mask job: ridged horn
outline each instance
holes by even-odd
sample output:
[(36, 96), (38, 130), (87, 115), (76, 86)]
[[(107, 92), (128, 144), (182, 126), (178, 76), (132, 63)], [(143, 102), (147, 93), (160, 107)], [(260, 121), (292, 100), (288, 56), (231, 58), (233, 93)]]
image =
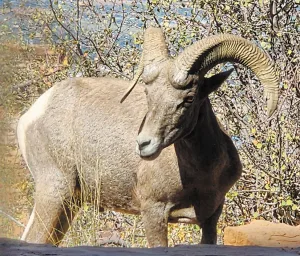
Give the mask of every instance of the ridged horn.
[(279, 83), (275, 73), (275, 70), (273, 64), (265, 53), (252, 43), (247, 40), (237, 36), (225, 34), (216, 35), (200, 40), (187, 48), (175, 59), (174, 64), (169, 71), (170, 80), (175, 88), (184, 88), (188, 75), (199, 71), (201, 75), (205, 75), (205, 73), (217, 64), (229, 61), (242, 64), (252, 70), (264, 86), (264, 95), (267, 100), (267, 111), (269, 116), (275, 111), (278, 99)]
[(149, 65), (155, 65), (164, 61), (168, 59), (168, 51), (163, 31), (159, 28), (150, 27), (145, 30), (144, 38), (143, 53), (144, 57), (143, 59), (144, 67), (148, 66)]
[(163, 32), (160, 28), (149, 27), (145, 30), (144, 37), (143, 52), (140, 61), (137, 73), (122, 98), (120, 102), (122, 103), (127, 97), (133, 89), (137, 83), (139, 78), (143, 74), (144, 70), (147, 75), (151, 75), (150, 73), (155, 70), (158, 64), (168, 59), (168, 51)]

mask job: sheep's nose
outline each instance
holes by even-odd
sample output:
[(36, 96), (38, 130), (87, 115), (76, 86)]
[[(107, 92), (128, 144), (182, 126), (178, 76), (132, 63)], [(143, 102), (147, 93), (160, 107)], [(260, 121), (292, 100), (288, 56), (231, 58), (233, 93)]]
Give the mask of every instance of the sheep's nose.
[(159, 151), (160, 141), (158, 138), (149, 136), (145, 134), (139, 134), (136, 140), (136, 152), (139, 156), (144, 157), (152, 156), (153, 155)]
[(137, 142), (136, 140), (138, 147), (138, 148), (140, 151), (144, 149), (146, 147), (151, 144), (151, 139), (147, 139), (141, 140), (137, 139)]

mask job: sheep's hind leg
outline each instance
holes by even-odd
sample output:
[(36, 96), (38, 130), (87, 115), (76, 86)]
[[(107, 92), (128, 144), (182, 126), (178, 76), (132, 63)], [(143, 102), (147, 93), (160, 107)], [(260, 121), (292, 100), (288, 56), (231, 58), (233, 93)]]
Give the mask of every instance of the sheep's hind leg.
[[(35, 204), (29, 221), (23, 234), (21, 239), (33, 243), (48, 243), (58, 245), (61, 241), (78, 209), (73, 199), (76, 185), (76, 178), (72, 170), (67, 177), (54, 165), (50, 166), (48, 161), (48, 165), (42, 167), (37, 165), (33, 165), (39, 169), (31, 171), (36, 174), (35, 177), (36, 190), (35, 195)], [(37, 174), (37, 170), (41, 171)]]
[(201, 244), (216, 244), (217, 242), (217, 223), (222, 211), (224, 202), (222, 202), (214, 213), (208, 218), (205, 221), (201, 222), (202, 234)]
[(147, 239), (149, 248), (150, 247), (167, 247), (168, 245), (167, 229), (168, 227), (168, 218), (169, 212), (167, 209), (166, 205), (164, 203), (156, 202), (151, 202), (153, 203), (149, 203), (142, 205), (142, 218), (144, 225)]
[(69, 207), (70, 203), (66, 203), (62, 204), (62, 202), (56, 202), (47, 200), (47, 203), (36, 202), (32, 211), (29, 221), (23, 234), (21, 239), (28, 242), (37, 243), (49, 243), (54, 245), (58, 245), (62, 240), (64, 235), (67, 231), (76, 213), (74, 210), (74, 207)]

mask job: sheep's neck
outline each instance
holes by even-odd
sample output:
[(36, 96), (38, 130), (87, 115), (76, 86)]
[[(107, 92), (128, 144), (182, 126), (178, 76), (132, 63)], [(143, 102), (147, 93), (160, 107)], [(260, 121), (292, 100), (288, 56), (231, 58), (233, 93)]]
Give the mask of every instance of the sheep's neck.
[(220, 161), (223, 157), (226, 149), (226, 136), (223, 132), (219, 126), (216, 118), (213, 111), (208, 98), (201, 107), (198, 118), (197, 124), (191, 134), (180, 140), (174, 144), (176, 152), (178, 158), (178, 162), (181, 172), (191, 172), (204, 173), (209, 172), (217, 166)]

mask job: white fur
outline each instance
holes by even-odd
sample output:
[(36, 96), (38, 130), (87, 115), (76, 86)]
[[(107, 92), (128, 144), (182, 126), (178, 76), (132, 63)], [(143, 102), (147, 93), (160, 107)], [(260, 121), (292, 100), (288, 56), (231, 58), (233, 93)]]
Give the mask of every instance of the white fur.
[(20, 119), (18, 123), (17, 130), (17, 134), (19, 145), (20, 150), (24, 158), (26, 163), (27, 163), (26, 154), (26, 132), (29, 126), (35, 121), (45, 114), (48, 104), (50, 98), (54, 90), (53, 87), (48, 90), (42, 95), (37, 100), (31, 107)]
[(29, 232), (35, 218), (35, 210), (36, 206), (34, 206), (34, 207), (31, 214), (30, 218), (22, 235), (21, 240), (25, 241), (28, 233)]

